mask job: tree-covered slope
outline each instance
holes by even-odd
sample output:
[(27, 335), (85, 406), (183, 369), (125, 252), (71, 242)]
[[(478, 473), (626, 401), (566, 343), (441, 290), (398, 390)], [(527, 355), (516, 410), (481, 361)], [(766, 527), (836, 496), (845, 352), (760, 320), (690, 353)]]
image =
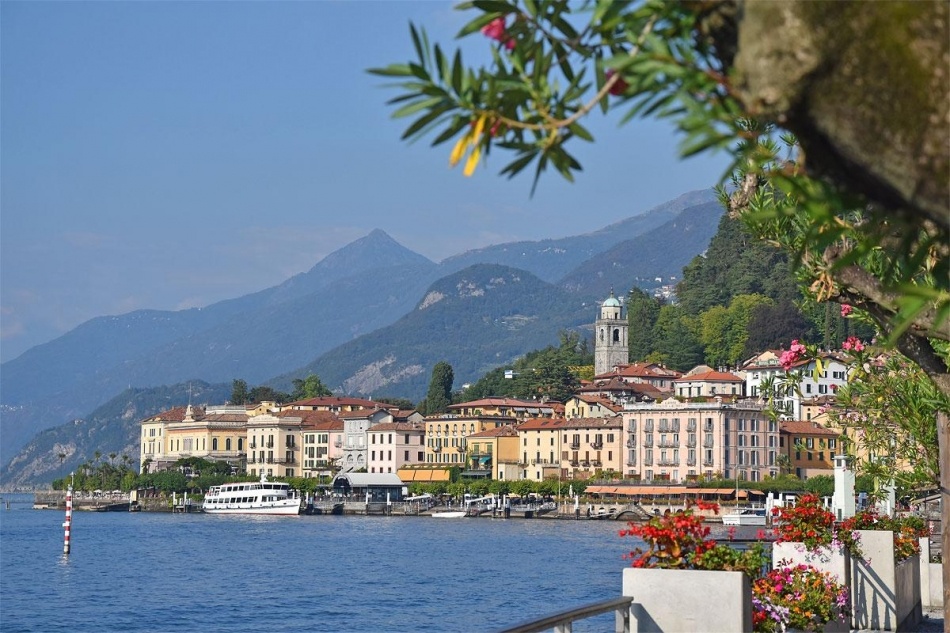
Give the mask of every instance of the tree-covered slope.
[(5, 490), (30, 488), (64, 476), (86, 461), (93, 461), (97, 452), (102, 460), (107, 461), (112, 453), (119, 457), (126, 454), (134, 463), (133, 468), (138, 469), (140, 437), (140, 421), (167, 409), (188, 404), (223, 404), (230, 395), (231, 384), (210, 384), (197, 380), (171, 386), (142, 389), (127, 389), (86, 416), (40, 432), (0, 470), (0, 480)]
[(414, 310), (389, 326), (338, 347), (298, 370), (271, 382), (285, 389), (292, 378), (314, 373), (335, 391), (368, 396), (396, 395), (416, 400), (424, 397), (432, 368), (438, 361), (446, 361), (453, 367), (456, 385), (474, 381), (490, 369), (509, 362), (528, 351), (556, 343), (561, 329), (588, 328), (595, 318), (596, 305), (544, 282), (528, 272), (503, 266), (482, 264), (474, 266), (441, 279), (430, 287)]

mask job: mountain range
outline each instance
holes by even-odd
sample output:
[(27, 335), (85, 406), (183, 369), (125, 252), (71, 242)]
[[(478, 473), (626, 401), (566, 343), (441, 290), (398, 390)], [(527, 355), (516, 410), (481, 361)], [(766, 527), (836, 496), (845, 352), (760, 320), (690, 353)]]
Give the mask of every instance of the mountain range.
[(670, 278), (707, 246), (723, 213), (712, 190), (694, 192), (594, 232), (559, 239), (510, 243), (465, 252), (437, 264), (405, 248), (379, 229), (329, 255), (308, 270), (276, 286), (202, 308), (179, 311), (142, 310), (118, 316), (99, 317), (0, 366), (3, 385), (0, 460), (5, 463), (40, 431), (86, 416), (127, 389), (155, 387), (197, 380), (219, 385), (240, 377), (251, 383), (286, 387), (294, 378), (316, 373), (333, 389), (353, 394), (422, 398), (433, 363), (444, 359), (454, 366), (457, 384), (477, 379), (482, 373), (534, 349), (555, 342), (560, 329), (589, 328), (597, 314), (595, 304), (614, 287), (622, 294), (634, 283), (648, 289), (657, 277)]

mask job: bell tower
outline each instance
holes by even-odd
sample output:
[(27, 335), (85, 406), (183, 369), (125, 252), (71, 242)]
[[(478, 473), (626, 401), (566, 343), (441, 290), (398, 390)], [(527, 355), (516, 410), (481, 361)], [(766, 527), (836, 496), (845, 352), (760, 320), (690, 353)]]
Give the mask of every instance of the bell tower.
[(628, 325), (622, 304), (611, 289), (610, 296), (601, 304), (599, 317), (595, 323), (595, 357), (594, 372), (596, 376), (609, 372), (617, 365), (624, 365), (629, 364)]

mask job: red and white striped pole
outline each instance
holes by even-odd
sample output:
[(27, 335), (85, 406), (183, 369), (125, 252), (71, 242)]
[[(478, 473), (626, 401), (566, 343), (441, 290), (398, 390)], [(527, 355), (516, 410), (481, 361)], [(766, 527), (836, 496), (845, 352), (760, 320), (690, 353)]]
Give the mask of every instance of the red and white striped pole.
[(65, 521), (63, 525), (65, 531), (64, 538), (64, 547), (63, 551), (64, 555), (68, 555), (70, 552), (70, 535), (72, 511), (72, 495), (73, 489), (71, 484), (67, 489), (66, 500), (66, 510)]

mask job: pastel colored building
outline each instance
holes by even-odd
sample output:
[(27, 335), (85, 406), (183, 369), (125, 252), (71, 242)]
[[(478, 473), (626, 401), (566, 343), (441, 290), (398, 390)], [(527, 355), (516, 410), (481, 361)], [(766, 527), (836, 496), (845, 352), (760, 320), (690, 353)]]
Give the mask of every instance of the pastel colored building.
[(803, 479), (817, 475), (832, 475), (834, 470), (834, 457), (841, 453), (840, 432), (834, 429), (823, 427), (812, 421), (781, 421), (780, 426), (780, 448), (787, 459), (792, 473)]
[(301, 460), (302, 454), (302, 417), (266, 413), (250, 417), (247, 421), (248, 450), (247, 465), (247, 473), (253, 475), (265, 474), (269, 477), (291, 477), (302, 476)]
[(425, 455), (425, 425), (418, 422), (382, 422), (369, 428), (367, 432), (369, 456), (368, 461), (368, 473), (398, 473), (403, 466), (424, 463)]
[(247, 437), (245, 425), (248, 418), (243, 406), (210, 406), (206, 408), (189, 405), (174, 408), (142, 421), (140, 432), (141, 444), (140, 461), (142, 472), (156, 472), (164, 470), (179, 460), (188, 457), (196, 457), (213, 461), (226, 461), (237, 470), (244, 470)]
[(467, 443), (470, 459), (470, 469), (466, 471), (466, 477), (476, 479), (481, 472), (486, 477), (496, 480), (519, 479), (522, 477), (512, 477), (511, 474), (520, 474), (517, 468), (511, 470), (506, 466), (518, 463), (519, 449), (519, 433), (517, 428), (511, 425), (505, 425), (468, 435)]

